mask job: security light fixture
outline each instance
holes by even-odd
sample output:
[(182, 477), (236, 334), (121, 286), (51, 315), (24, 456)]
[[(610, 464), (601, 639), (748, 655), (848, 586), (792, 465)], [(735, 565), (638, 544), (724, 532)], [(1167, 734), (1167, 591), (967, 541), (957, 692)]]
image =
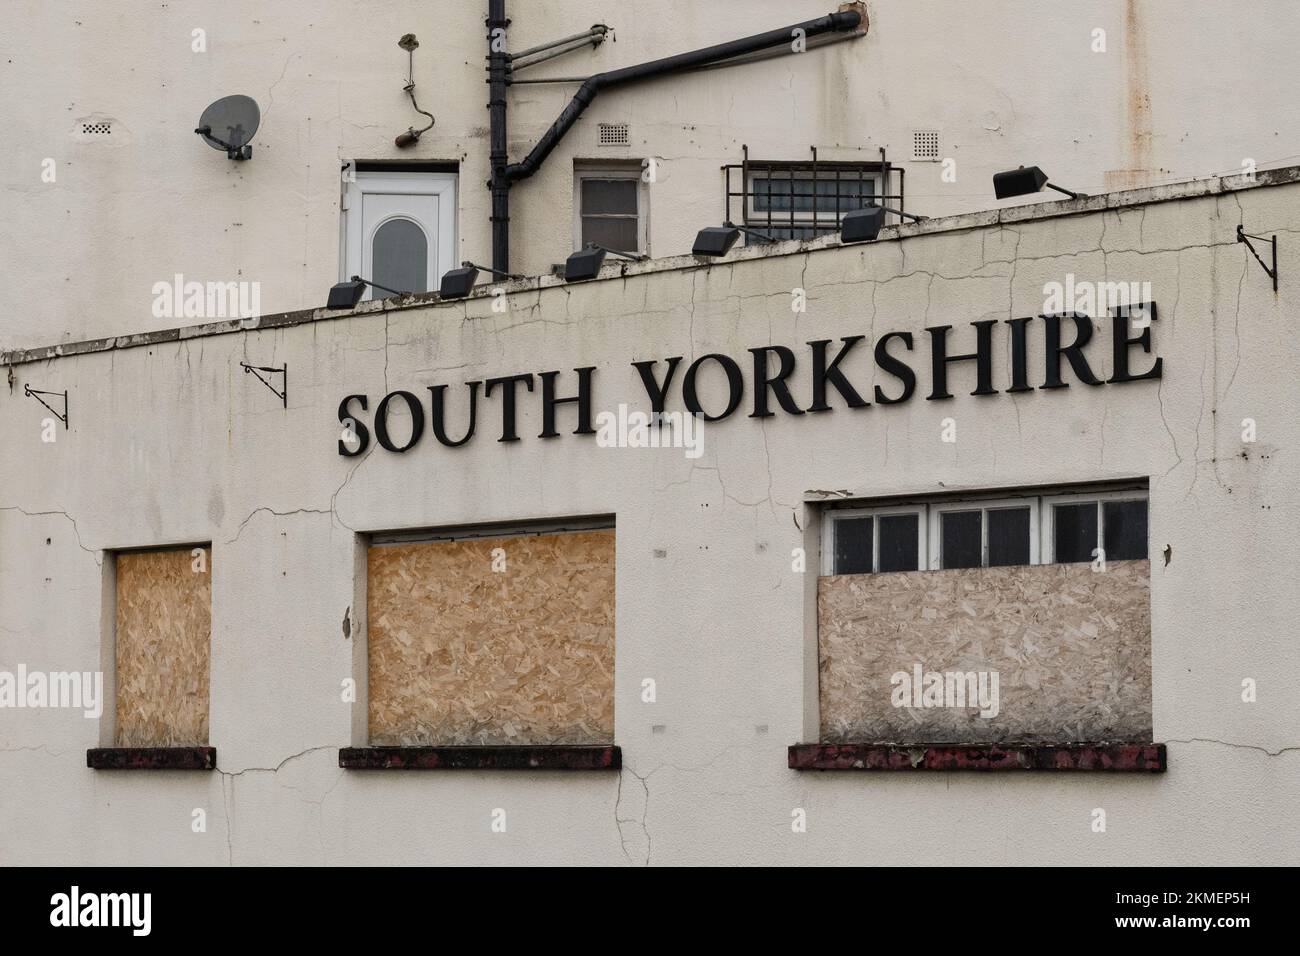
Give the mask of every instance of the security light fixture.
[(520, 275), (500, 271), (464, 260), (459, 268), (451, 270), (442, 276), (439, 293), (442, 300), (467, 297), (473, 289), (479, 272), (485, 271), (507, 279), (522, 279)]
[(590, 242), (586, 247), (572, 254), (566, 259), (563, 278), (567, 282), (593, 279), (599, 272), (606, 254), (612, 254), (636, 261), (643, 261), (649, 258), (647, 255), (622, 252), (604, 247)]
[(698, 232), (692, 251), (692, 255), (715, 257), (725, 256), (738, 239), (742, 232), (768, 242), (776, 241), (773, 237), (749, 228), (726, 222), (722, 227), (706, 227)]
[(994, 174), (993, 181), (996, 199), (1001, 199), (1040, 192), (1044, 188), (1049, 188), (1064, 194), (1074, 199), (1087, 198), (1086, 194), (1074, 192), (1050, 183), (1046, 174), (1038, 166), (1023, 167)]
[(409, 293), (391, 289), (354, 275), (347, 281), (336, 284), (331, 288), (327, 302), (326, 309), (350, 309), (355, 308), (364, 293), (366, 285), (396, 295), (408, 295)]
[(868, 205), (862, 208), (845, 213), (841, 219), (841, 242), (850, 243), (876, 240), (884, 222), (885, 213), (891, 213), (918, 222), (925, 220), (929, 217), (911, 214), (888, 207), (877, 205)]

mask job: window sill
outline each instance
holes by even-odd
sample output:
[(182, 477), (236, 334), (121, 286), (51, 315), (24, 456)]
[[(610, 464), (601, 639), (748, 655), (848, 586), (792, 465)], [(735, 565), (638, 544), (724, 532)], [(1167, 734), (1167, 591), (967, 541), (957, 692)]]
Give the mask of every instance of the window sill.
[(216, 750), (212, 746), (191, 747), (95, 748), (87, 750), (87, 766), (92, 769), (107, 770), (214, 770), (216, 766)]
[(789, 746), (788, 767), (795, 770), (876, 770), (895, 771), (928, 770), (1017, 771), (1024, 770), (1057, 771), (1165, 772), (1167, 768), (1166, 745), (1153, 743), (1044, 745), (1022, 744), (926, 745), (913, 746), (885, 744), (854, 743), (850, 744), (798, 744)]
[(339, 766), (344, 769), (377, 770), (469, 770), (480, 769), (503, 770), (617, 770), (621, 768), (621, 749), (617, 746), (594, 745), (556, 746), (439, 746), (342, 748), (339, 753)]

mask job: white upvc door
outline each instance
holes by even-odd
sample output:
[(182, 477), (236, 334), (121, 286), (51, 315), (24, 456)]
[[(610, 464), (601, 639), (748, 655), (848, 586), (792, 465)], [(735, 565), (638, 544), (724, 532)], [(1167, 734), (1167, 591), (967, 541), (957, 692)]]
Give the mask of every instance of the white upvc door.
[[(452, 173), (411, 172), (361, 172), (348, 184), (345, 196), (345, 253), (341, 279), (355, 275), (402, 292), (422, 292), (438, 289), (441, 275), (455, 267), (456, 174)], [(366, 298), (382, 298), (393, 293), (368, 287)]]

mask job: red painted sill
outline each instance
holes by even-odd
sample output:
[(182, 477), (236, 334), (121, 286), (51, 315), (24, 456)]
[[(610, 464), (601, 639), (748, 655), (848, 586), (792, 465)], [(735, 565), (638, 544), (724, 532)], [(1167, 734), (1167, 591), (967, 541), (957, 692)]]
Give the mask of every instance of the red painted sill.
[(552, 746), (454, 746), (376, 747), (342, 748), (339, 754), (339, 766), (345, 769), (380, 770), (459, 770), (464, 769), (527, 770), (551, 769), (566, 770), (617, 770), (621, 768), (621, 749), (616, 746), (596, 745)]
[(202, 746), (197, 747), (113, 748), (95, 748), (87, 750), (87, 766), (92, 769), (109, 770), (212, 770), (216, 768), (216, 751), (214, 747)]
[(1064, 745), (1001, 744), (950, 745), (838, 744), (791, 744), (788, 756), (788, 767), (795, 770), (876, 770), (895, 771), (930, 770), (1017, 771), (1021, 770), (1139, 772), (1162, 773), (1167, 769), (1166, 745), (1153, 743), (1091, 743)]

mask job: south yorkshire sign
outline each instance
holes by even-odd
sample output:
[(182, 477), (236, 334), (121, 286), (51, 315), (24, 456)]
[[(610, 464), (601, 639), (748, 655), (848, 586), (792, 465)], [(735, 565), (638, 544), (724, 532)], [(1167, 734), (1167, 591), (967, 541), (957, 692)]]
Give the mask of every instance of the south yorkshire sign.
[[(768, 418), (780, 413), (796, 416), (909, 402), (918, 392), (918, 367), (926, 371), (928, 402), (954, 399), (950, 381), (953, 366), (974, 367), (974, 397), (1068, 388), (1072, 383), (1100, 387), (1162, 378), (1162, 358), (1153, 357), (1151, 326), (1157, 315), (1155, 302), (1114, 308), (1101, 324), (1108, 329), (1111, 375), (1102, 380), (1087, 355), (1094, 336), (1094, 321), (1081, 312), (974, 321), (959, 333), (950, 325), (924, 328), (924, 340), (906, 331), (890, 331), (868, 344), (864, 335), (807, 341), (800, 346), (768, 345), (748, 349), (743, 358), (711, 352), (686, 363), (683, 356), (633, 361), (652, 416), (664, 413), (671, 402), (710, 423), (741, 414), (751, 418)], [(344, 428), (337, 452), (348, 457), (364, 454), (373, 440), (389, 452), (402, 453), (414, 448), (427, 433), (443, 446), (459, 448), (486, 430), (499, 442), (519, 442), (519, 406), (532, 393), (541, 404), (542, 440), (560, 437), (558, 414), (570, 406), (577, 422), (572, 434), (592, 435), (596, 366), (574, 368), (561, 388), (561, 370), (520, 373), (460, 383), (455, 424), (449, 422), (449, 384), (427, 385), (424, 395), (402, 389), (385, 394), (372, 410), (368, 394), (348, 394), (339, 404), (338, 417)], [(869, 349), (878, 374), (871, 386), (851, 379), (843, 365), (851, 354)], [(1030, 381), (1030, 326), (1041, 326), (1042, 380)], [(405, 410), (410, 422), (396, 442), (388, 424), (394, 408)], [(725, 390), (703, 388), (706, 378), (726, 383)], [(493, 406), (490, 427), (480, 409), (481, 402)]]

